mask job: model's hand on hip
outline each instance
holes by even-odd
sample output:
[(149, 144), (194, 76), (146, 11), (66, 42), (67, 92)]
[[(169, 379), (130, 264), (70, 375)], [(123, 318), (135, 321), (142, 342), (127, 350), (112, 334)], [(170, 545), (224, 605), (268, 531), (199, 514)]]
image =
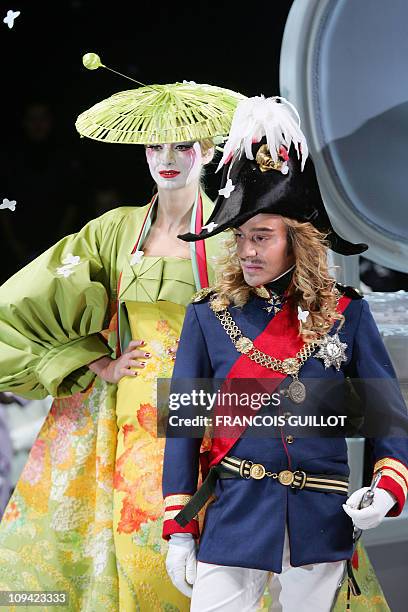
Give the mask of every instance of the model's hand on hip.
[(125, 376), (137, 376), (137, 371), (131, 368), (144, 368), (146, 359), (150, 358), (150, 353), (144, 351), (140, 349), (145, 343), (143, 340), (132, 340), (119, 358), (115, 359), (108, 357), (103, 357), (89, 364), (88, 367), (100, 377), (107, 382), (113, 383), (117, 383)]
[(347, 500), (343, 507), (344, 511), (351, 517), (355, 526), (361, 530), (377, 527), (382, 521), (391, 508), (395, 505), (396, 501), (395, 497), (389, 492), (383, 489), (375, 489), (372, 504), (365, 508), (359, 509), (358, 507), (364, 494), (370, 487), (363, 487), (354, 492)]
[(169, 548), (166, 560), (166, 568), (169, 576), (174, 586), (181, 592), (188, 597), (192, 597), (192, 585), (194, 584), (196, 576), (196, 546), (195, 541), (192, 535), (188, 533), (180, 533), (170, 535)]

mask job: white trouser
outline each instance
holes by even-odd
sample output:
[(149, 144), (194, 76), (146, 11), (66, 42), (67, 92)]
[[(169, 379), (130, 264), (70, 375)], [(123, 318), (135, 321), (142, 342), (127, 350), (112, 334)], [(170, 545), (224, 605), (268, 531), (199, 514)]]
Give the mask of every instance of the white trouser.
[(269, 608), (269, 612), (330, 612), (337, 587), (343, 575), (344, 561), (305, 565), (300, 567), (291, 567), (290, 562), (290, 554), (288, 534), (285, 529), (285, 536), (281, 575), (262, 570), (233, 567), (197, 562), (197, 576), (193, 589), (190, 612), (256, 612), (267, 585), (273, 602)]

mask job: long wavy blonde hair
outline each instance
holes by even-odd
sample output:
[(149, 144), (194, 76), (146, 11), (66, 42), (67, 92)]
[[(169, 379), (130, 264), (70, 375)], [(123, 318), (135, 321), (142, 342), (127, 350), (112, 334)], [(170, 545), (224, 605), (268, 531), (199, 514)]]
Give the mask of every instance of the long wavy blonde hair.
[[(336, 311), (339, 293), (335, 286), (336, 280), (330, 276), (327, 259), (328, 247), (327, 236), (319, 231), (310, 222), (301, 222), (285, 217), (281, 217), (287, 228), (288, 248), (295, 256), (295, 267), (291, 282), (286, 293), (287, 297), (295, 307), (299, 306), (304, 310), (310, 311), (305, 322), (299, 322), (299, 332), (304, 342), (312, 342), (329, 332), (335, 321), (340, 321), (340, 327), (344, 321), (344, 316)], [(227, 305), (231, 304), (241, 308), (249, 299), (254, 290), (245, 282), (237, 252), (235, 235), (231, 235), (225, 241), (225, 250), (216, 262), (216, 281), (214, 287), (217, 297)]]

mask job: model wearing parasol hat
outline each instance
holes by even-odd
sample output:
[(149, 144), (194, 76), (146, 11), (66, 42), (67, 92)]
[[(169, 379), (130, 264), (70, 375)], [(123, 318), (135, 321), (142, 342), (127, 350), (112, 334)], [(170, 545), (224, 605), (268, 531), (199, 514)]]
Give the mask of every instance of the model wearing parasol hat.
[[(5, 590), (28, 590), (59, 591), (62, 584), (73, 609), (144, 611), (163, 609), (187, 611), (190, 603), (166, 578), (164, 550), (160, 535), (162, 510), (161, 477), (163, 444), (156, 434), (156, 378), (170, 375), (185, 308), (195, 290), (214, 282), (210, 256), (218, 250), (218, 239), (189, 246), (177, 238), (178, 233), (201, 230), (203, 219), (210, 215), (214, 205), (200, 188), (200, 169), (212, 157), (213, 139), (227, 135), (235, 107), (242, 95), (218, 87), (190, 82), (139, 87), (115, 94), (79, 115), (76, 125), (80, 135), (103, 142), (145, 145), (149, 167), (159, 192), (146, 206), (121, 206), (89, 222), (82, 230), (61, 240), (9, 280), (0, 291), (0, 314), (2, 367), (0, 389), (36, 399), (50, 394), (57, 398), (30, 457), (25, 474), (16, 487), (0, 531), (4, 550), (13, 550), (12, 557), (3, 554), (1, 568)], [(83, 62), (91, 69), (103, 66), (96, 54), (87, 54)], [(23, 525), (17, 542), (14, 533)]]

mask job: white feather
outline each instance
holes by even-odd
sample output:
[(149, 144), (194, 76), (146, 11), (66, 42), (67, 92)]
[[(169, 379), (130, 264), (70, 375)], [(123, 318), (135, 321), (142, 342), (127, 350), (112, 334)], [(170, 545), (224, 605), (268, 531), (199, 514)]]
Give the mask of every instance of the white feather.
[(301, 170), (303, 170), (308, 154), (307, 141), (300, 127), (300, 117), (294, 106), (285, 98), (277, 96), (268, 99), (263, 96), (257, 96), (240, 101), (234, 115), (228, 140), (225, 145), (223, 155), (217, 169), (217, 172), (231, 156), (240, 157), (244, 151), (247, 159), (253, 159), (252, 150), (252, 144), (259, 141), (265, 136), (272, 159), (277, 163), (279, 156), (279, 149), (283, 144), (288, 150), (293, 143), (298, 157), (301, 161)]

